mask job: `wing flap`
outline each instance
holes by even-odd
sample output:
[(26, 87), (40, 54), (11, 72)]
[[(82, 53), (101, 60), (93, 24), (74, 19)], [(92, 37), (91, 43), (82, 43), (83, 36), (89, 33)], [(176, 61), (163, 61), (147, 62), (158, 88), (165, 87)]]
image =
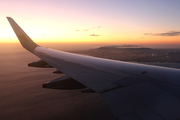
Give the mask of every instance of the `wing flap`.
[(148, 83), (141, 83), (137, 84), (127, 87), (127, 90), (132, 94), (135, 96), (151, 109), (157, 114), (161, 115), (162, 116), (168, 120), (172, 120), (173, 118), (175, 119), (180, 118), (180, 112), (178, 110), (180, 107), (180, 101), (175, 97), (159, 88), (152, 84), (147, 82)]
[(158, 120), (164, 119), (168, 120), (172, 120), (179, 119), (180, 117), (180, 113), (178, 109), (180, 108), (180, 103), (178, 99), (170, 94), (166, 92), (154, 85), (148, 82), (140, 82), (142, 83), (135, 84), (125, 87), (120, 88), (110, 91), (101, 94), (101, 95), (109, 106), (110, 108), (113, 112), (116, 117), (120, 119), (120, 118), (125, 116), (127, 117), (132, 114), (128, 114), (132, 112), (141, 119)]

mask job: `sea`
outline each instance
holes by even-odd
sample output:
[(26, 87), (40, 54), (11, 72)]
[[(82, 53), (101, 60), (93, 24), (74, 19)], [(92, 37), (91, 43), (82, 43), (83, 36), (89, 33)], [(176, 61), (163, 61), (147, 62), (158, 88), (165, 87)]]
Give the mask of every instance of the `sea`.
[[(0, 120), (110, 120), (114, 119), (114, 117), (110, 110), (104, 101), (101, 97), (99, 93), (81, 93), (81, 90), (62, 90), (48, 89), (42, 88), (42, 84), (62, 76), (65, 74), (53, 74), (52, 72), (56, 70), (55, 68), (40, 68), (28, 67), (27, 64), (39, 60), (39, 58), (34, 55), (26, 50), (19, 44), (14, 44), (10, 43), (8, 44), (0, 43)], [(54, 48), (58, 48), (58, 44), (54, 44)], [(51, 45), (52, 49), (53, 47), (52, 43)]]

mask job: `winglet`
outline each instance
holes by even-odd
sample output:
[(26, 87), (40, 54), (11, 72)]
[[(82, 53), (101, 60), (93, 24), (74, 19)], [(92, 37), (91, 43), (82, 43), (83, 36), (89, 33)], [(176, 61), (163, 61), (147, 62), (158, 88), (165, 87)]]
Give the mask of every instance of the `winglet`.
[(31, 39), (21, 28), (11, 17), (7, 17), (8, 20), (15, 33), (23, 47), (29, 51), (33, 53), (34, 53), (34, 50), (38, 45), (31, 40)]

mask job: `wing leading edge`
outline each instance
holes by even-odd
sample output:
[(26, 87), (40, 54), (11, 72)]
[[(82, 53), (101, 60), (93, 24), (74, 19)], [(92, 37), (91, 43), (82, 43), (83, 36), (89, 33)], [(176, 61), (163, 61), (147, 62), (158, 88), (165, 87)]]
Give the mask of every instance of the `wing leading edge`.
[[(23, 47), (40, 58), (43, 61), (56, 68), (60, 71), (66, 74), (68, 80), (72, 79), (85, 86), (81, 88), (87, 87), (87, 88), (100, 93), (116, 117), (117, 119), (126, 120), (131, 119), (144, 120), (175, 120), (180, 119), (180, 69), (175, 69), (160, 67), (131, 63), (119, 61), (110, 60), (99, 58), (81, 55), (74, 54), (61, 51), (58, 51), (38, 46), (37, 44), (33, 42), (30, 38), (19, 26), (12, 18), (8, 17), (7, 18)], [(53, 83), (58, 89), (60, 85), (63, 88), (63, 84), (66, 85), (65, 79), (60, 78), (52, 81), (45, 87), (52, 87)], [(70, 85), (73, 86), (74, 82)], [(58, 82), (58, 84), (55, 83)]]

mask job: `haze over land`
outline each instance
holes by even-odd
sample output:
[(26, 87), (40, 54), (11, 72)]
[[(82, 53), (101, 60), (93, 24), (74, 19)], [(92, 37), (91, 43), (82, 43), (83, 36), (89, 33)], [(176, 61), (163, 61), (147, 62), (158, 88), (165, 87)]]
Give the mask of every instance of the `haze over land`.
[[(69, 51), (71, 52), (79, 54), (88, 55), (96, 57), (104, 58), (109, 59), (122, 61), (133, 62), (137, 62), (143, 64), (149, 64), (153, 65), (171, 67), (176, 68), (180, 68), (180, 49), (156, 49), (146, 48), (139, 46), (128, 45), (125, 45), (121, 46), (106, 46), (94, 49), (86, 50)], [(166, 63), (171, 63), (169, 64)]]

